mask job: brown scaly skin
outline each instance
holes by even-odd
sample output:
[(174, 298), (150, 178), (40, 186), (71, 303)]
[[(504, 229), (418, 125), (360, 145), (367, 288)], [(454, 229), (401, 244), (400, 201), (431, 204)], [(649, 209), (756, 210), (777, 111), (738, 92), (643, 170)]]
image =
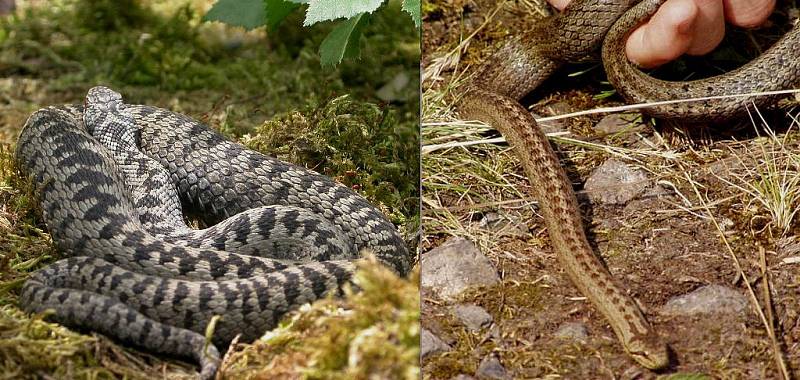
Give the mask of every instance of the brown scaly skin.
[[(629, 33), (651, 15), (664, 0), (647, 0), (634, 7), (638, 1), (628, 0), (607, 1), (595, 0), (575, 0), (560, 14), (546, 20), (520, 36), (512, 36), (480, 69), (458, 104), (461, 116), (485, 121), (499, 130), (516, 152), (530, 181), (559, 261), (575, 285), (607, 319), (628, 354), (642, 366), (652, 369), (660, 369), (669, 365), (669, 349), (650, 325), (637, 305), (612, 276), (588, 244), (573, 189), (546, 137), (528, 111), (519, 104), (519, 99), (534, 89), (563, 63), (585, 56), (603, 47), (603, 58), (610, 80), (627, 101), (639, 103), (662, 100), (786, 89), (797, 85), (800, 80), (800, 54), (795, 46), (800, 46), (800, 27), (796, 27), (765, 54), (742, 68), (726, 75), (694, 82), (665, 82), (649, 77), (626, 60), (623, 47)], [(705, 120), (719, 121), (738, 116), (752, 99), (740, 98), (733, 100), (684, 103), (643, 110), (657, 117), (694, 121)], [(757, 104), (765, 104), (775, 98), (760, 98)]]
[[(645, 0), (634, 7), (617, 21), (606, 36), (602, 49), (603, 60), (609, 81), (628, 103), (634, 104), (665, 100), (684, 99), (785, 90), (800, 87), (800, 26), (796, 26), (760, 56), (741, 67), (725, 74), (704, 79), (684, 82), (665, 81), (650, 77), (628, 61), (624, 53), (624, 44), (631, 31), (654, 13), (665, 0)], [(720, 122), (746, 115), (751, 105), (758, 107), (768, 106), (776, 101), (778, 96), (770, 96), (729, 98), (654, 106), (642, 110), (647, 114), (657, 118), (691, 122)]]

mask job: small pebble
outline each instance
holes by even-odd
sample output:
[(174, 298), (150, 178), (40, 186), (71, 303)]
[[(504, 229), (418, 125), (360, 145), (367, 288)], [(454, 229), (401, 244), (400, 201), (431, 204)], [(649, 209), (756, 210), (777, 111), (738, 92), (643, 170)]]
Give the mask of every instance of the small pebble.
[(493, 320), (492, 316), (484, 309), (478, 306), (470, 304), (459, 304), (451, 308), (452, 312), (458, 320), (466, 326), (469, 331), (476, 332), (490, 325)]
[(668, 301), (661, 309), (662, 314), (670, 316), (688, 316), (702, 314), (722, 313), (727, 314), (745, 314), (749, 306), (748, 299), (740, 292), (731, 288), (719, 285), (709, 285), (697, 289), (687, 294), (675, 297)]
[(580, 322), (564, 322), (558, 329), (555, 333), (554, 336), (561, 339), (569, 340), (583, 343), (587, 342), (589, 337), (588, 332), (586, 325)]
[(584, 188), (592, 201), (607, 204), (624, 204), (640, 195), (651, 183), (644, 171), (632, 168), (623, 162), (613, 158), (608, 160), (593, 171), (585, 183)]
[(421, 330), (420, 341), (420, 353), (421, 359), (425, 359), (427, 356), (438, 353), (448, 351), (452, 348), (437, 336), (428, 330), (424, 328)]
[(476, 376), (481, 379), (504, 380), (512, 379), (511, 377), (495, 355), (493, 354), (488, 354), (481, 362), (476, 372)]
[(422, 273), (421, 280), (421, 286), (430, 288), (446, 300), (452, 300), (467, 288), (484, 285), (491, 285), (499, 282), (500, 278), (488, 258), (470, 241), (462, 238), (454, 238), (447, 241), (442, 245), (423, 254), (421, 260)]

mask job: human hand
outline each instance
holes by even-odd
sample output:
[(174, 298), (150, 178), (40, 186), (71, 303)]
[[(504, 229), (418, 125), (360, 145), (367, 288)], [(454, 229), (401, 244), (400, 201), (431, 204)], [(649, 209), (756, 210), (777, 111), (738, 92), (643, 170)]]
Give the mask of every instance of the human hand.
[[(754, 27), (764, 22), (775, 7), (775, 0), (667, 0), (652, 17), (649, 21), (635, 30), (629, 37), (626, 44), (626, 56), (633, 62), (644, 68), (656, 67), (675, 59), (684, 53), (690, 55), (703, 55), (713, 50), (724, 37), (726, 21), (740, 27)], [(547, 0), (558, 9), (562, 11), (571, 0)]]

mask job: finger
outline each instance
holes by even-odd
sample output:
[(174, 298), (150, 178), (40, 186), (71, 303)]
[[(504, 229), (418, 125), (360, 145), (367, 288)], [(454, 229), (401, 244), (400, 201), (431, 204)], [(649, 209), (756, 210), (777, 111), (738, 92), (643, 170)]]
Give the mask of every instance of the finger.
[(724, 0), (724, 11), (726, 20), (732, 24), (742, 27), (751, 28), (759, 25), (763, 23), (773, 11), (775, 6), (775, 0)]
[(724, 12), (722, 0), (694, 0), (697, 10), (697, 15), (692, 32), (692, 39), (690, 44), (685, 53), (691, 55), (703, 55), (710, 52), (721, 42), (724, 37), (725, 31), (725, 25)]
[(631, 61), (642, 67), (648, 68), (655, 67), (677, 58), (688, 49), (692, 41), (692, 32), (698, 12), (698, 8), (693, 0), (668, 0), (659, 9), (648, 22), (632, 32), (626, 43), (626, 54)]
[(572, 1), (570, 0), (547, 0), (551, 5), (561, 11)]

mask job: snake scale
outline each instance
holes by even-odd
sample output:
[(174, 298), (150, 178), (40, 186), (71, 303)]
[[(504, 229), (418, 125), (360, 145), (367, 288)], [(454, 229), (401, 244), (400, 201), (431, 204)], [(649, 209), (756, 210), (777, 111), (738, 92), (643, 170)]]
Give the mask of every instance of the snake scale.
[[(124, 104), (118, 94), (102, 86), (90, 89), (85, 106), (61, 106), (44, 108), (31, 115), (20, 134), (15, 155), (22, 172), (31, 176), (38, 189), (43, 218), (56, 246), (68, 256), (32, 274), (23, 286), (20, 303), (26, 312), (54, 311), (47, 317), (65, 325), (92, 330), (153, 352), (193, 359), (201, 365), (200, 377), (213, 378), (220, 358), (217, 346), (225, 346), (237, 335), (249, 342), (275, 326), (283, 315), (301, 305), (338, 291), (350, 278), (361, 249), (371, 250), (377, 259), (402, 274), (409, 270), (411, 257), (395, 227), (374, 206), (348, 188), (314, 172), (260, 154), (228, 140), (205, 125), (183, 115), (156, 107)], [(201, 230), (190, 229), (186, 224), (181, 209), (195, 213), (211, 227)], [(222, 316), (213, 332), (212, 344), (206, 345), (204, 330), (214, 315)]]
[[(563, 12), (532, 26), (521, 34), (509, 36), (502, 45), (479, 69), (457, 103), (461, 117), (481, 120), (497, 128), (513, 148), (529, 179), (559, 261), (574, 284), (608, 321), (625, 350), (636, 361), (646, 368), (659, 369), (669, 365), (669, 348), (653, 329), (636, 303), (607, 269), (588, 243), (572, 186), (550, 144), (533, 117), (518, 101), (533, 90), (564, 63), (584, 57), (602, 48), (602, 58), (609, 81), (627, 102), (635, 103), (759, 92), (795, 88), (800, 83), (800, 26), (796, 26), (764, 53), (744, 66), (723, 75), (687, 82), (668, 82), (650, 77), (628, 61), (625, 55), (624, 44), (631, 31), (649, 18), (665, 0), (573, 0)], [(775, 97), (737, 97), (657, 106), (643, 109), (646, 114), (657, 117), (691, 122), (704, 121), (720, 122), (746, 113), (749, 104), (766, 105), (775, 101)]]

